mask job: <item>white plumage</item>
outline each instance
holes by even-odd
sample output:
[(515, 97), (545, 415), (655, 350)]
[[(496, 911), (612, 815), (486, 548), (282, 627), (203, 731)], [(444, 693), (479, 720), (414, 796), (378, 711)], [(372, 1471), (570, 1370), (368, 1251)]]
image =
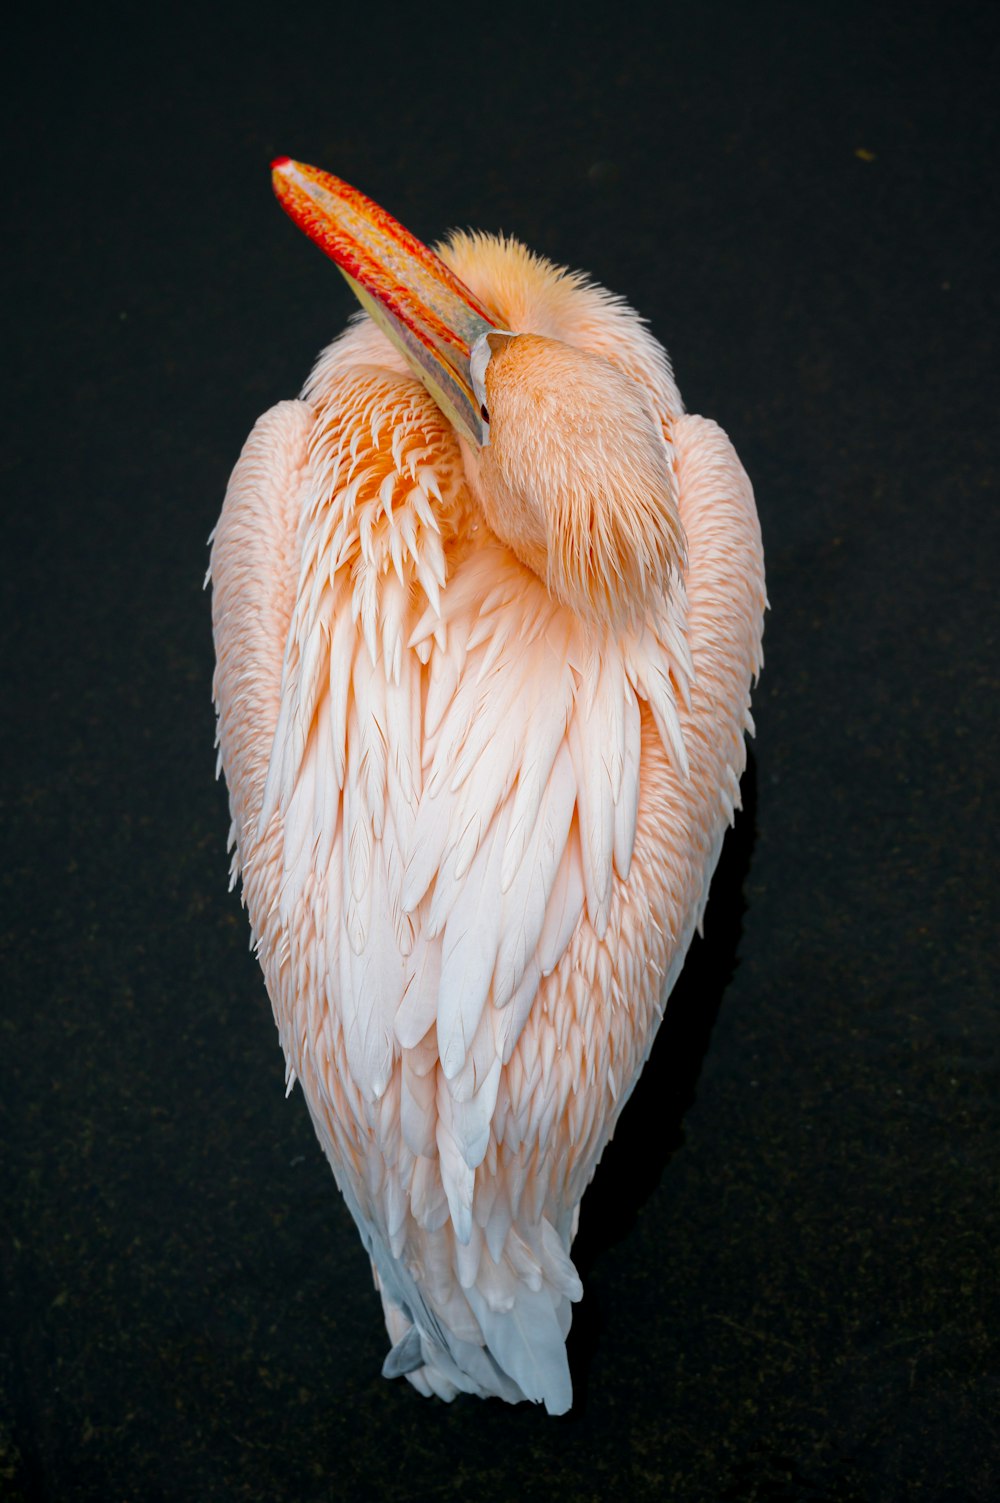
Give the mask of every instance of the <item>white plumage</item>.
[[(568, 1253), (582, 1195), (651, 1045), (665, 999), (702, 911), (724, 828), (737, 801), (751, 678), (758, 666), (764, 579), (752, 493), (726, 438), (712, 423), (684, 416), (663, 353), (624, 305), (508, 243), (458, 236), (447, 259), (511, 330), (531, 329), (624, 369), (642, 411), (656, 414), (685, 556), (647, 539), (636, 549), (637, 595), (626, 608), (576, 609), (552, 590), (483, 510), (484, 477), (389, 341), (366, 320), (329, 347), (298, 403), (283, 403), (256, 425), (234, 474), (212, 550), (219, 732), (245, 894), (285, 1053), (372, 1259), (394, 1345), (384, 1370), (449, 1399), (458, 1391), (533, 1399), (559, 1414), (572, 1400), (564, 1341), (580, 1285)], [(497, 389), (493, 456), (501, 463), (502, 403)]]

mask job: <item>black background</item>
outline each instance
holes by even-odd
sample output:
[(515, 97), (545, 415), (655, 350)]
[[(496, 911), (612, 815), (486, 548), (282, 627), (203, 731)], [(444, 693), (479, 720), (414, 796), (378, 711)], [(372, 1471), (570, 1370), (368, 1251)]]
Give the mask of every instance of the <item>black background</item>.
[[(7, 36), (4, 274), (4, 659), (2, 1167), (3, 1336), (0, 1358), (0, 1497), (22, 1500), (568, 1499), (988, 1499), (1000, 1487), (995, 970), (997, 412), (995, 370), (996, 7), (715, 4), (417, 11), (298, 6), (286, 12), (26, 8)], [(569, 1417), (463, 1399), (446, 1408), (378, 1375), (387, 1342), (361, 1248), (316, 1145), (300, 1097), (282, 1101), (282, 1062), (242, 911), (226, 890), (225, 795), (215, 783), (206, 542), (242, 441), (258, 412), (295, 390), (350, 310), (347, 289), (272, 202), (266, 166), (280, 152), (318, 163), (356, 183), (428, 240), (455, 224), (505, 230), (627, 295), (671, 351), (686, 404), (723, 422), (755, 483), (766, 545), (771, 609), (744, 813), (728, 843), (707, 918), (646, 1075), (586, 1202), (576, 1254), (586, 1287), (569, 1346), (578, 1399)]]

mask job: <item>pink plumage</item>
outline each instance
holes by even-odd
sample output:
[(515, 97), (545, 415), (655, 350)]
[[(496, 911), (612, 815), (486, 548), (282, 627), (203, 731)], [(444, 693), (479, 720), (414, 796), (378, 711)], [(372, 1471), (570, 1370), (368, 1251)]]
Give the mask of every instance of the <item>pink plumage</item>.
[(559, 1414), (572, 1402), (564, 1341), (581, 1287), (569, 1255), (583, 1194), (645, 1060), (705, 901), (725, 829), (737, 804), (765, 604), (762, 553), (751, 487), (725, 434), (712, 422), (684, 413), (665, 354), (625, 303), (509, 241), (459, 234), (439, 252), (504, 333), (490, 336), (482, 394), (486, 442), (477, 442), (431, 397), (410, 357), (366, 317), (325, 350), (299, 401), (282, 403), (257, 422), (230, 482), (211, 555), (219, 742), (233, 816), (234, 855), (292, 1082), (300, 1080), (317, 1133), (370, 1253), (393, 1345), (384, 1370), (448, 1400), (459, 1391), (537, 1401)]

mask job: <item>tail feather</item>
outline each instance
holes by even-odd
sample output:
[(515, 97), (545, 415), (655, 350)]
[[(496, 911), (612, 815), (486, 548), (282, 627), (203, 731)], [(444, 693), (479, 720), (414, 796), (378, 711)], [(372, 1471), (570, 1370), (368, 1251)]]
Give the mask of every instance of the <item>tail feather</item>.
[[(423, 1394), (433, 1393), (449, 1401), (459, 1392), (507, 1400), (541, 1402), (553, 1416), (569, 1411), (573, 1392), (564, 1342), (571, 1322), (571, 1302), (580, 1298), (583, 1290), (563, 1239), (545, 1217), (531, 1227), (509, 1228), (500, 1257), (495, 1259), (477, 1225), (474, 1248), (459, 1259), (456, 1229), (450, 1222), (433, 1232), (410, 1219), (407, 1251), (402, 1258), (394, 1257), (383, 1230), (363, 1215), (350, 1183), (342, 1179), (340, 1185), (370, 1255), (392, 1345), (382, 1370), (387, 1377), (404, 1376)], [(463, 1289), (459, 1261), (471, 1271), (471, 1253), (479, 1249), (475, 1280)], [(419, 1284), (412, 1270), (419, 1266), (425, 1271)]]
[(480, 1324), (487, 1345), (501, 1369), (514, 1381), (526, 1399), (543, 1403), (550, 1414), (562, 1414), (569, 1410), (572, 1400), (572, 1388), (562, 1326), (557, 1307), (570, 1303), (547, 1286), (535, 1292), (521, 1284), (512, 1309), (506, 1313), (494, 1312), (477, 1289), (467, 1290), (467, 1297)]
[[(418, 1390), (449, 1398), (460, 1392), (543, 1403), (550, 1414), (565, 1414), (572, 1402), (572, 1387), (564, 1342), (571, 1323), (571, 1302), (583, 1295), (579, 1277), (557, 1232), (546, 1220), (521, 1236), (513, 1232), (500, 1258), (495, 1261), (484, 1244), (480, 1249), (476, 1277), (462, 1285), (459, 1271), (467, 1250), (456, 1241), (451, 1226), (424, 1236), (423, 1263), (436, 1262), (439, 1274), (447, 1259), (453, 1271), (446, 1299), (439, 1278), (432, 1305), (428, 1283), (418, 1287), (405, 1268), (394, 1261), (377, 1279), (385, 1306), (387, 1327), (394, 1343), (382, 1370), (387, 1377), (406, 1376)], [(379, 1237), (372, 1237), (372, 1254), (378, 1266)], [(479, 1340), (468, 1339), (474, 1330)]]

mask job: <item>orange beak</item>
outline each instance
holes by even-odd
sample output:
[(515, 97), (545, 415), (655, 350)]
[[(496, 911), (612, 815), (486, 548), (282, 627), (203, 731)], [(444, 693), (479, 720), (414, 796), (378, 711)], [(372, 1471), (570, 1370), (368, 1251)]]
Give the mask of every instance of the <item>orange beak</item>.
[(501, 327), (497, 319), (439, 258), (377, 204), (335, 176), (285, 157), (272, 162), (272, 182), (279, 202), (296, 224), (335, 261), (361, 303), (401, 352), (456, 430), (479, 448), (489, 443), (489, 420), (473, 377), (472, 354), (477, 342)]

